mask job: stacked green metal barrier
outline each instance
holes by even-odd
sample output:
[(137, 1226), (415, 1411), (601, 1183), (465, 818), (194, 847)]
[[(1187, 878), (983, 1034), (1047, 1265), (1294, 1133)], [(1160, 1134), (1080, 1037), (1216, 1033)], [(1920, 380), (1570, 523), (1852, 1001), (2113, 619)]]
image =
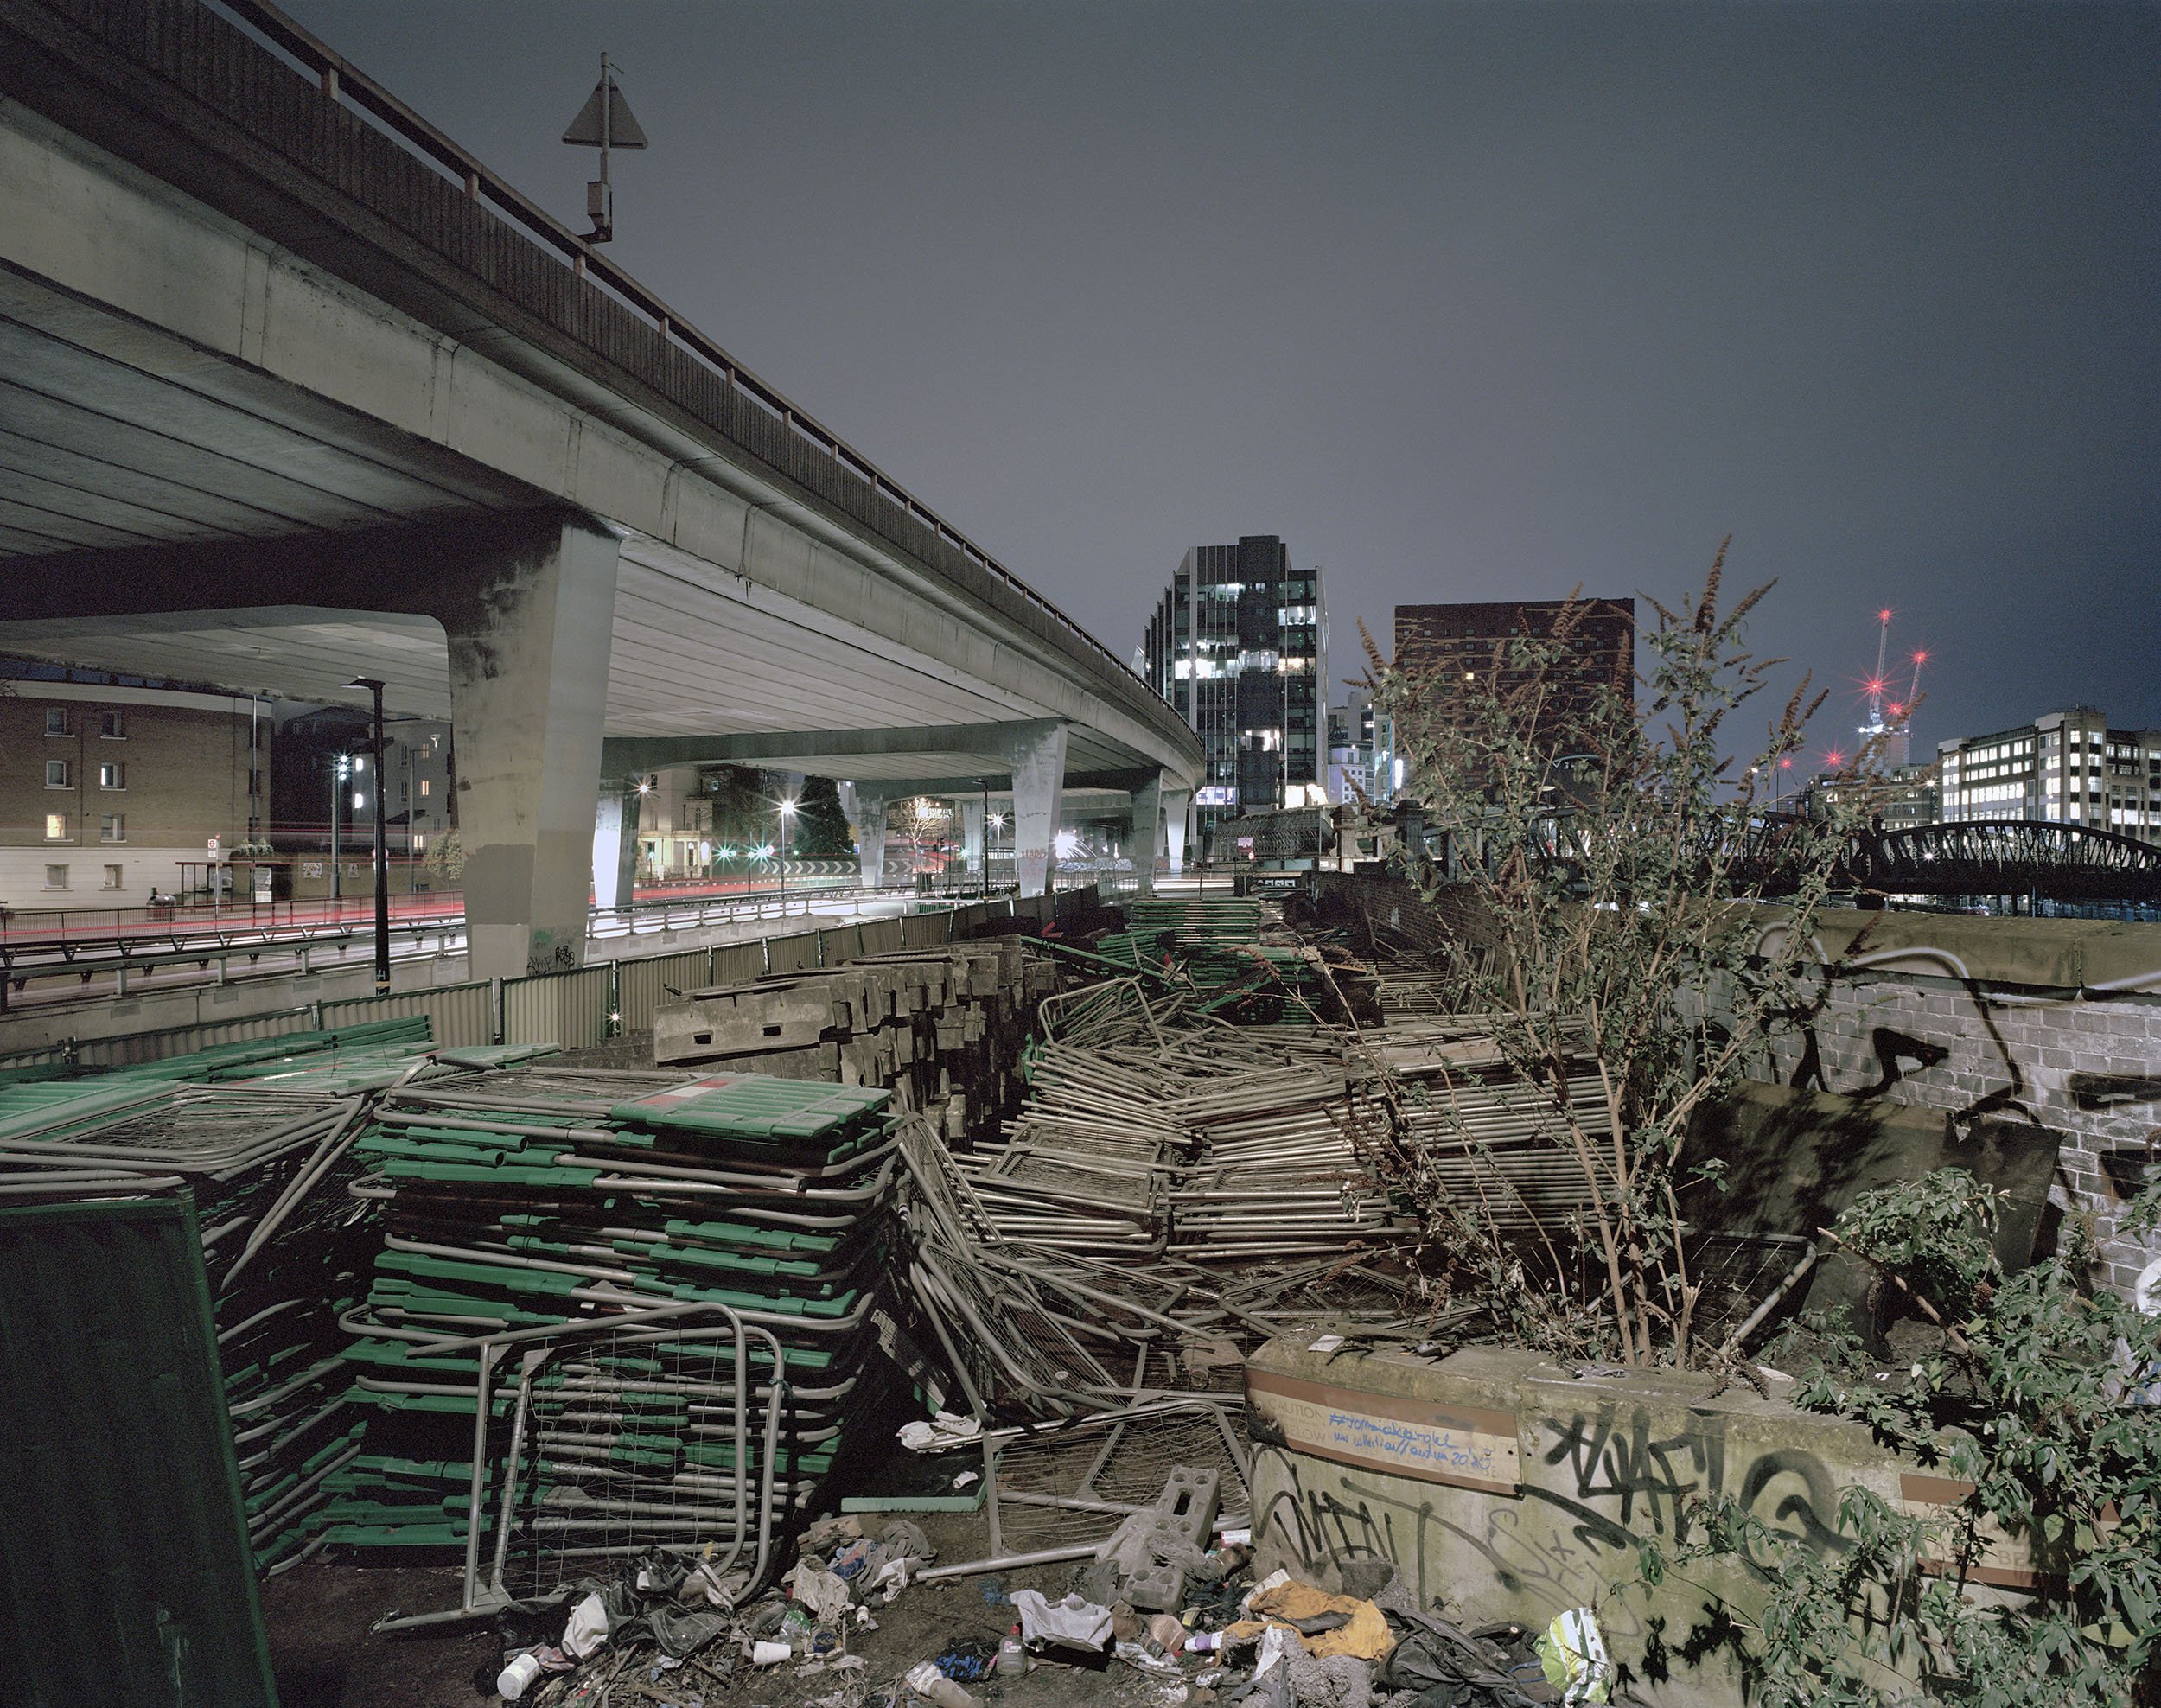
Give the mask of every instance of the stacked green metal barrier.
[[(361, 1169), (344, 1144), (364, 1115), (364, 1099), (410, 1076), (438, 1082), (553, 1051), (552, 1044), (434, 1051), (425, 1015), (245, 1040), (103, 1073), (37, 1075), (0, 1085), (0, 1201), (130, 1195), (186, 1188), (194, 1193), (216, 1316), (227, 1407), (258, 1569), (295, 1559), (322, 1529), (323, 1504), (358, 1447), (365, 1415), (348, 1405), (347, 1335), (339, 1318), (360, 1304), (379, 1239), (373, 1205), (348, 1190)], [(283, 1217), (256, 1253), (241, 1261), (249, 1242), (273, 1210)], [(290, 1203), (277, 1208), (315, 1160), (323, 1166)]]
[[(668, 1303), (723, 1303), (774, 1331), (786, 1349), (786, 1411), (775, 1468), (775, 1517), (806, 1506), (847, 1443), (892, 1391), (873, 1305), (896, 1234), (888, 1209), (899, 1162), (888, 1091), (736, 1074), (535, 1072), (480, 1074), (447, 1088), (404, 1087), (386, 1099), (358, 1150), (372, 1170), (357, 1190), (380, 1199), (386, 1236), (350, 1358), (370, 1420), (362, 1453), (335, 1476), (329, 1539), (371, 1550), (462, 1545), (469, 1518), (478, 1353), (456, 1341), (496, 1332), (593, 1322)], [(624, 1364), (605, 1405), (571, 1408), (537, 1390), (539, 1509), (618, 1500), (657, 1511), (703, 1477), (734, 1469), (733, 1431), (680, 1400), (682, 1388), (733, 1375), (717, 1350), (674, 1345)], [(753, 1349), (751, 1413), (761, 1418), (773, 1386), (770, 1356)], [(494, 1390), (488, 1428), (498, 1437), (513, 1399), (509, 1382)], [(615, 1545), (664, 1545), (669, 1538), (627, 1522)]]
[(293, 1559), (312, 1538), (330, 1475), (358, 1449), (361, 1417), (345, 1402), (348, 1381), (339, 1313), (357, 1303), (375, 1242), (367, 1212), (346, 1190), (351, 1164), (338, 1153), (362, 1114), (359, 1092), (389, 1083), (428, 1048), (425, 1017), (359, 1028), (250, 1041), (101, 1074), (31, 1080), (0, 1087), (0, 1195), (10, 1201), (135, 1195), (187, 1189), (195, 1198), (250, 1540), (258, 1571)]
[(1247, 897), (1201, 895), (1189, 897), (1129, 897), (1122, 903), (1125, 928), (1099, 939), (1093, 953), (1115, 964), (1155, 973), (1175, 969), (1198, 993), (1202, 1013), (1236, 1013), (1242, 1020), (1310, 1023), (1315, 1007), (1329, 1008), (1324, 980), (1300, 947), (1261, 942), (1271, 912), (1261, 901)]

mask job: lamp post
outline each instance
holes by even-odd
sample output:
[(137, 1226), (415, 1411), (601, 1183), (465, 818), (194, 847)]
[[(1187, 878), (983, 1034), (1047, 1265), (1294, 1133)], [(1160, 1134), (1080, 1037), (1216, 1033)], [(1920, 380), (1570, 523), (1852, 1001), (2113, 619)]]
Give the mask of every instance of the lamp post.
[(340, 799), (350, 773), (350, 755), (338, 754), (330, 756), (329, 844), (331, 898), (335, 903), (341, 898), (339, 822)]
[(986, 813), (985, 819), (986, 831), (985, 834), (985, 894), (987, 898), (990, 856), (995, 843), (995, 832), (1002, 832), (1005, 826), (1007, 818), (1003, 813), (993, 815)]
[(779, 804), (781, 831), (780, 893), (783, 916), (787, 913), (786, 883), (792, 821), (798, 807), (794, 799), (784, 797)]
[(372, 727), (371, 750), (373, 755), (374, 981), (377, 995), (387, 995), (391, 986), (387, 846), (384, 779), (384, 681), (375, 679), (355, 679), (346, 685), (368, 689), (372, 698)]

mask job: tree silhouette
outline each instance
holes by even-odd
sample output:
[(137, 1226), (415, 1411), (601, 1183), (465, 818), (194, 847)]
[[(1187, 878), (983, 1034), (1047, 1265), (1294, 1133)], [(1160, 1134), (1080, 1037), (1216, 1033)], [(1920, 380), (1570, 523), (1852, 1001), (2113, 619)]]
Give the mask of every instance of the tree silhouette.
[(856, 852), (852, 832), (840, 803), (836, 781), (825, 776), (809, 776), (805, 780), (790, 838), (790, 852), (798, 858), (847, 857)]

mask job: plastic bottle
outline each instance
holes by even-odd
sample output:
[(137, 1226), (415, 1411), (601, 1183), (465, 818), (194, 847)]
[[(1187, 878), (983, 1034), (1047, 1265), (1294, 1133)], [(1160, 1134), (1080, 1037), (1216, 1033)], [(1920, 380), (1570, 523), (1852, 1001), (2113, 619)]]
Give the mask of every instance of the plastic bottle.
[(982, 1708), (979, 1699), (957, 1683), (942, 1673), (933, 1662), (924, 1661), (913, 1667), (906, 1676), (906, 1681), (914, 1691), (943, 1708)]
[(1023, 1628), (1017, 1623), (1000, 1643), (995, 1673), (1001, 1679), (1011, 1679), (1023, 1676), (1028, 1669), (1028, 1660), (1021, 1633)]
[(535, 1654), (526, 1654), (518, 1656), (501, 1670), (497, 1681), (498, 1694), (507, 1701), (519, 1701), (542, 1673), (541, 1663)]

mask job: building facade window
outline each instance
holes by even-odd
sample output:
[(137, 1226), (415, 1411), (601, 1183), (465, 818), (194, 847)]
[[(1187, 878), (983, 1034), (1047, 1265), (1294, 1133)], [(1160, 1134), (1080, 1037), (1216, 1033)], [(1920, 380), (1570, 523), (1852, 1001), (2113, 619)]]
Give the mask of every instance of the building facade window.
[(99, 785), (101, 789), (108, 791), (124, 791), (126, 786), (124, 764), (109, 761), (99, 765)]
[(124, 888), (124, 869), (120, 864), (108, 864), (104, 866), (105, 881), (104, 888), (110, 890), (117, 890)]
[(62, 760), (49, 760), (45, 762), (45, 787), (48, 788), (67, 788), (71, 784), (71, 768), (68, 762)]
[(45, 889), (51, 890), (65, 890), (68, 889), (69, 868), (65, 864), (48, 864), (45, 868)]
[(124, 814), (116, 813), (101, 814), (100, 824), (100, 841), (105, 843), (118, 843), (126, 840)]
[(68, 837), (67, 817), (65, 813), (52, 813), (45, 815), (45, 839), (48, 841), (65, 841)]
[(112, 740), (125, 739), (125, 713), (117, 710), (105, 710), (101, 714), (101, 738)]
[(67, 736), (73, 734), (72, 722), (69, 712), (65, 708), (48, 708), (45, 713), (45, 732), (48, 736)]

